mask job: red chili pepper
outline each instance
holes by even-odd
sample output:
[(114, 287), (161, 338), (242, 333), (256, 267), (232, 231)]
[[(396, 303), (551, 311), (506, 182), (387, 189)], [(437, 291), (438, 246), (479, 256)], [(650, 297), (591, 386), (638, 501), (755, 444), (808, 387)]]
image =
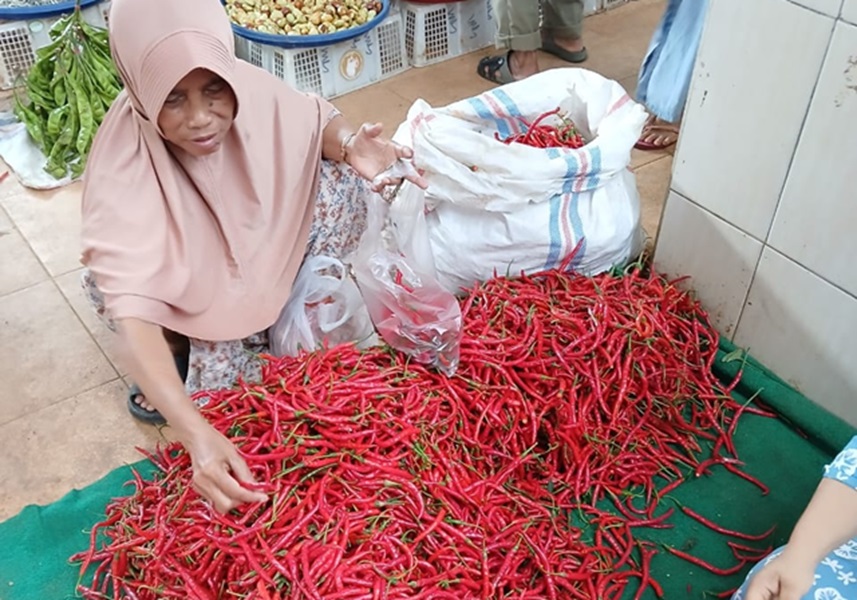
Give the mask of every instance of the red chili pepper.
[(715, 531), (722, 534), (746, 540), (757, 541), (762, 540), (770, 536), (776, 530), (776, 525), (772, 526), (769, 530), (761, 534), (748, 534), (728, 529), (717, 524), (689, 508), (682, 505), (681, 509), (684, 513), (706, 526)]
[(723, 568), (717, 567), (697, 557), (690, 555), (673, 547), (665, 546), (666, 550), (670, 553), (684, 560), (720, 576), (729, 576), (737, 573), (746, 566), (746, 561), (742, 561), (738, 564), (729, 568)]

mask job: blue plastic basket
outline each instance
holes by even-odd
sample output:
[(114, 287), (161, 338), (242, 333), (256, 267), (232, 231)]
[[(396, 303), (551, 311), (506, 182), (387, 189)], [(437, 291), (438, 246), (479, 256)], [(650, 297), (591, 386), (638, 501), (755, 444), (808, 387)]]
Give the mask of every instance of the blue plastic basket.
[[(76, 0), (69, 0), (61, 3), (39, 6), (10, 7), (0, 8), (0, 20), (16, 21), (17, 20), (27, 20), (43, 18), (70, 12), (76, 7)], [(81, 8), (85, 8), (92, 5), (100, 3), (103, 0), (81, 0)]]
[(370, 21), (362, 25), (331, 34), (307, 35), (276, 35), (261, 33), (232, 23), (233, 31), (240, 37), (262, 44), (284, 48), (303, 48), (324, 46), (358, 37), (378, 26), (389, 14), (391, 6), (391, 0), (381, 0), (382, 8), (378, 15)]

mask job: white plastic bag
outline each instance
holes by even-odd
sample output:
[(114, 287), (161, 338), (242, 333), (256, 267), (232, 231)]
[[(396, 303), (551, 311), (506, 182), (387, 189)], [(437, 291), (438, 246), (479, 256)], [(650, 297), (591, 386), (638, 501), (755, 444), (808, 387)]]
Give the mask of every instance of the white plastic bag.
[(47, 159), (40, 149), (33, 141), (24, 125), (10, 112), (0, 112), (0, 156), (14, 173), (22, 185), (29, 188), (41, 190), (55, 189), (72, 183), (72, 178), (67, 176), (60, 180), (55, 179), (44, 170), (47, 163)]
[(276, 322), (269, 330), (269, 341), (272, 353), (277, 356), (294, 356), (301, 350), (311, 351), (325, 344), (329, 346), (353, 342), (361, 346), (373, 345), (377, 339), (368, 311), (356, 285), (347, 275), (346, 268), (340, 260), (324, 256), (307, 257), (298, 274), (289, 299)]
[(424, 217), (424, 192), (406, 181), (390, 206), (377, 194), (368, 199), (368, 224), (357, 250), (349, 259), (370, 315), (382, 339), (395, 349), (411, 356), (419, 362), (431, 365), (447, 375), (452, 375), (458, 366), (461, 335), (461, 312), (456, 298), (438, 284)]
[[(588, 274), (605, 271), (636, 256), (642, 248), (639, 202), (634, 175), (628, 170), (632, 150), (647, 117), (644, 108), (631, 100), (620, 84), (580, 68), (553, 69), (437, 110), (418, 100), (393, 139), (414, 148), (414, 161), (429, 183), (425, 201), (431, 210), (426, 219), (439, 279), (449, 291), (492, 277), (494, 273), (517, 275), (560, 267), (580, 243), (570, 268)], [(525, 130), (524, 122), (558, 108), (571, 119), (588, 142), (582, 149), (541, 149), (515, 143), (507, 145), (497, 140)]]

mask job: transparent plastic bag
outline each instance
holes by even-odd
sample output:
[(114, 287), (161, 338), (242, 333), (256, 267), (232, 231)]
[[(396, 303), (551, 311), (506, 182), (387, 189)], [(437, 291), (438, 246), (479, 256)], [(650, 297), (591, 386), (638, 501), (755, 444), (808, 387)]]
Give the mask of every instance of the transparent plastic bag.
[(323, 345), (332, 346), (353, 342), (362, 347), (377, 343), (377, 337), (364, 301), (355, 283), (347, 275), (346, 267), (337, 259), (325, 256), (307, 257), (298, 274), (289, 299), (276, 322), (269, 330), (269, 342), (274, 356), (294, 356), (301, 350), (313, 350)]
[(446, 375), (453, 375), (458, 365), (462, 331), (460, 307), (455, 297), (438, 283), (424, 215), (424, 192), (410, 182), (404, 182), (390, 205), (374, 193), (368, 200), (368, 225), (357, 250), (349, 259), (370, 315), (381, 338), (393, 348), (409, 355), (419, 362), (433, 366)]

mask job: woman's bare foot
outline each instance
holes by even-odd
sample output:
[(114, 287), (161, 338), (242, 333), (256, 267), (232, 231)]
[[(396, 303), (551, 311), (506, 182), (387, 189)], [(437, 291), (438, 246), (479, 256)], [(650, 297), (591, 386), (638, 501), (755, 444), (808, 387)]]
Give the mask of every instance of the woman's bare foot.
[(658, 150), (668, 148), (677, 142), (679, 131), (679, 126), (655, 117), (651, 115), (642, 131), (641, 135), (635, 147), (642, 150)]

